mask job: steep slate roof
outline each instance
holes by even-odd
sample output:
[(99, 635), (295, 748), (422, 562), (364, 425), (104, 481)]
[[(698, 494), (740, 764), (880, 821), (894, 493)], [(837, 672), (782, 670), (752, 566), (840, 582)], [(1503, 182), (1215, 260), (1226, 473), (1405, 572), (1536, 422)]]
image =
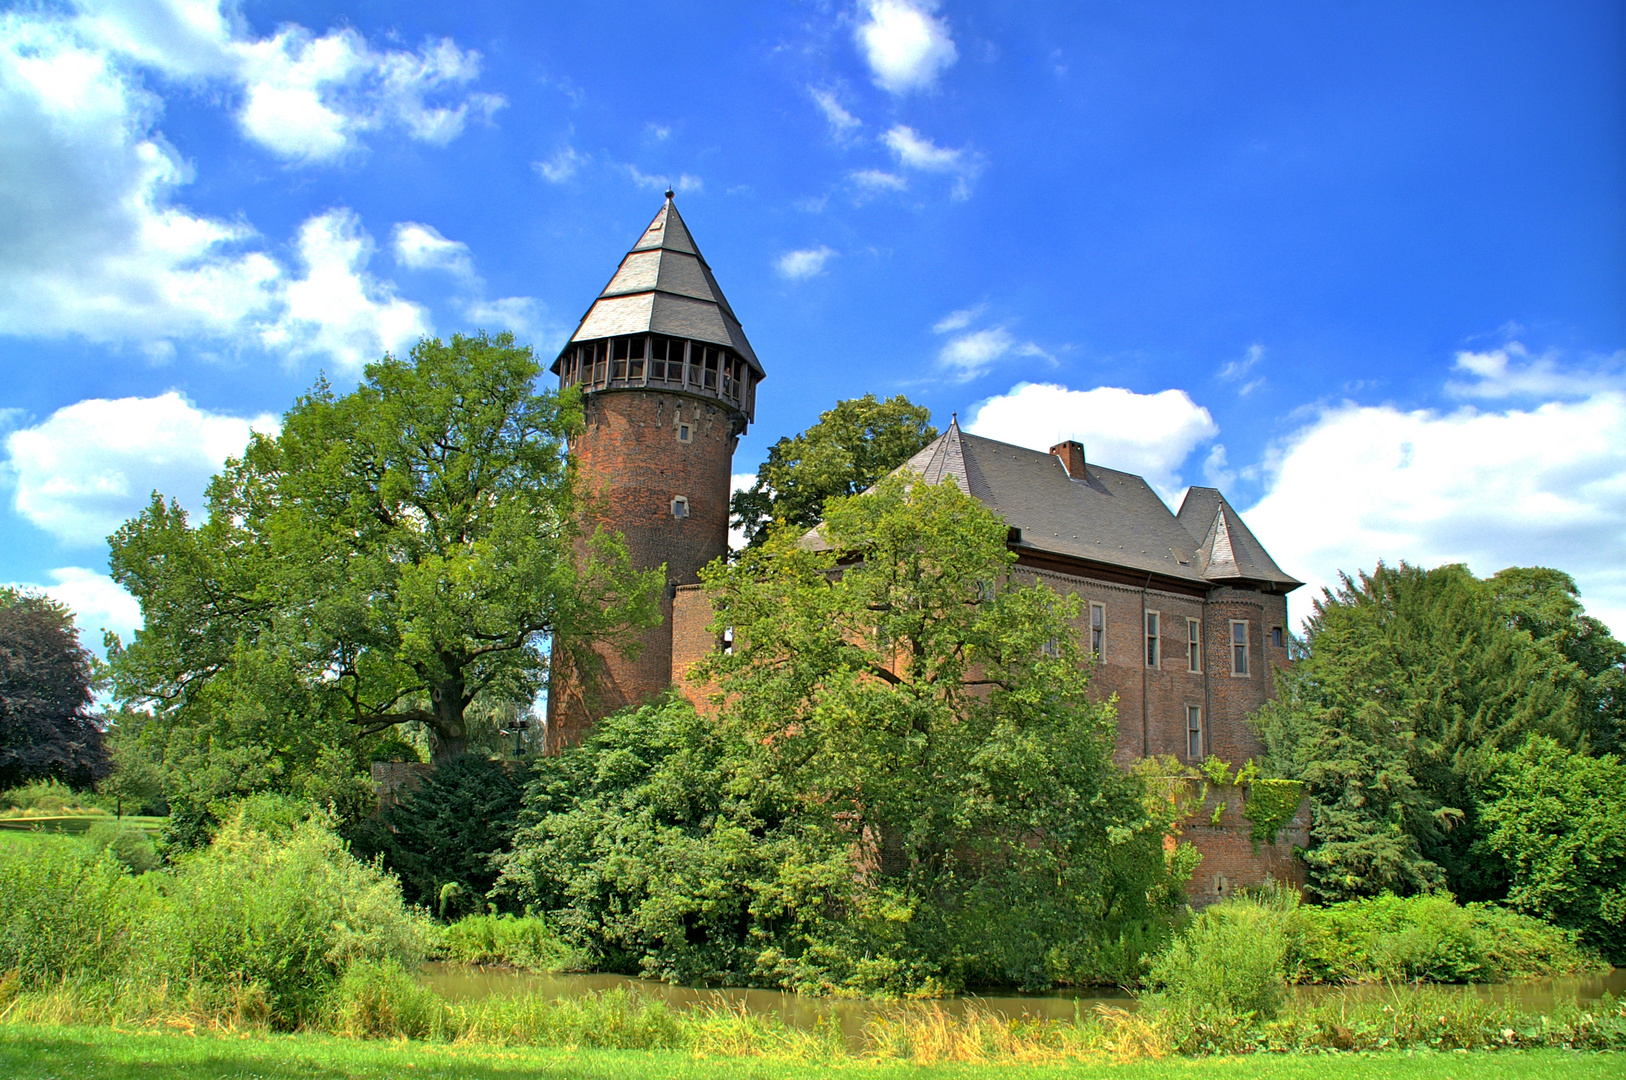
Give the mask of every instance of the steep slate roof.
[(1214, 488), (1194, 486), (1188, 490), (1178, 513), (1178, 519), (1198, 543), (1198, 565), (1207, 579), (1216, 582), (1239, 580), (1267, 583), (1285, 592), (1303, 584), (1283, 572), (1220, 492)]
[(760, 381), (764, 372), (737, 319), (674, 204), (670, 190), (665, 203), (619, 266), (616, 273), (583, 317), (569, 343), (649, 332), (724, 345), (734, 350), (750, 364)]
[[(1282, 573), (1216, 489), (1193, 488), (1177, 518), (1141, 476), (1086, 464), (1084, 476), (1071, 477), (1055, 455), (964, 433), (955, 421), (944, 434), (902, 466), (932, 484), (952, 475), (961, 488), (998, 513), (1008, 525), (1021, 531), (1017, 549), (1029, 548), (1202, 585), (1246, 581), (1283, 593), (1302, 584)], [(1198, 537), (1184, 525), (1187, 513), (1200, 513), (1205, 496), (1209, 492), (1228, 515), (1218, 517), (1223, 524)]]

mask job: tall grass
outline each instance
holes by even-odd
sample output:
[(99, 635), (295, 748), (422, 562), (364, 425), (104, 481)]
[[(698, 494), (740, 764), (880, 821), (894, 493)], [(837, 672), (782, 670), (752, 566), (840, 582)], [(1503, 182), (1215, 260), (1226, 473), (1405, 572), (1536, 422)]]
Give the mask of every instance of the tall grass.
[(447, 958), (457, 962), (475, 964), (505, 964), (536, 971), (580, 970), (586, 968), (587, 958), (561, 940), (544, 919), (530, 915), (523, 916), (486, 914), (467, 916), (448, 925), (441, 933), (441, 947)]

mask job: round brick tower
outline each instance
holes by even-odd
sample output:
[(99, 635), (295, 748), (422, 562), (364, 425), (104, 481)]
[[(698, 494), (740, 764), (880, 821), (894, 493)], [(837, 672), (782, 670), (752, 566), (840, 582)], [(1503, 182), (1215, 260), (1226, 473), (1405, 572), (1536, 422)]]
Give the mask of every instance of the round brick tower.
[(597, 718), (660, 694), (672, 685), (672, 609), (676, 587), (698, 582), (698, 570), (727, 551), (732, 453), (754, 415), (755, 390), (765, 374), (729, 305), (667, 191), (664, 205), (625, 258), (551, 368), (563, 387), (579, 386), (584, 396), (585, 428), (569, 447), (595, 500), (596, 524), (623, 536), (635, 568), (666, 567), (667, 585), (661, 600), (662, 623), (643, 633), (640, 655), (629, 661), (609, 646), (596, 650), (596, 675), (588, 678), (579, 665), (555, 657), (548, 702), (548, 752), (579, 741)]

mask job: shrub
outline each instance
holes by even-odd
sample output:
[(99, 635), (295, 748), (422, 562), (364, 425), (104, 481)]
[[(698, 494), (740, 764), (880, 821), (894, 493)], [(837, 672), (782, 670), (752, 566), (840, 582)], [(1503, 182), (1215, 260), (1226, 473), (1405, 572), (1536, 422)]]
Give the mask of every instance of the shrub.
[(431, 990), (421, 985), (393, 957), (381, 960), (358, 960), (347, 967), (327, 1002), (326, 1026), (336, 1034), (361, 1038), (402, 1038), (425, 1039), (444, 1031), (445, 1002)]
[(1210, 907), (1199, 914), (1185, 933), (1175, 938), (1152, 962), (1145, 981), (1149, 992), (1142, 997), (1148, 1008), (1196, 1019), (1223, 1020), (1274, 1018), (1286, 997), (1285, 962), (1288, 945), (1286, 926), (1293, 903), (1247, 897)]
[(580, 965), (584, 958), (560, 939), (543, 918), (534, 916), (492, 915), (469, 915), (445, 927), (442, 940), (447, 959), (464, 963), (487, 964), (507, 964), (539, 971), (556, 971)]
[[(286, 807), (264, 798), (246, 801), (207, 849), (182, 856), (162, 884), (163, 903), (156, 908), (143, 961), (156, 974), (215, 985), (258, 984), (264, 988), (275, 1023), (290, 1027), (315, 1017), (332, 988), (351, 962), (395, 960), (411, 968), (421, 962), (429, 939), (425, 919), (403, 905), (395, 880), (377, 868), (358, 861), (320, 820), (285, 823)], [(256, 823), (256, 813), (269, 812), (269, 827)]]
[(524, 793), (523, 776), (502, 763), (476, 754), (464, 754), (438, 764), (424, 779), (423, 784), (358, 832), (358, 850), (382, 852), (387, 865), (400, 876), (404, 893), (411, 901), (428, 906), (447, 919), (481, 910), (498, 876), (492, 857), (509, 850)]
[(0, 810), (18, 812), (22, 815), (52, 816), (66, 814), (103, 814), (107, 811), (85, 802), (87, 797), (56, 779), (32, 781), (0, 793)]
[(72, 977), (105, 978), (119, 973), (128, 958), (135, 926), (147, 897), (111, 852), (94, 850), (77, 840), (68, 842), (0, 846), (0, 962), (0, 972), (19, 972), (24, 984), (32, 986)]
[(134, 825), (123, 825), (113, 821), (99, 821), (92, 824), (85, 837), (94, 850), (109, 852), (116, 860), (133, 873), (140, 874), (156, 869), (161, 865), (161, 859), (153, 841), (146, 831)]

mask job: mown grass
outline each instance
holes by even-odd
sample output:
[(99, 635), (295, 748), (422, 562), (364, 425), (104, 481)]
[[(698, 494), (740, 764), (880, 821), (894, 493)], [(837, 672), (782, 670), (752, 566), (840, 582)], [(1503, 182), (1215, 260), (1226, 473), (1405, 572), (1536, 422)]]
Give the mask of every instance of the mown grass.
[(386, 1041), (356, 1041), (313, 1035), (235, 1037), (164, 1032), (125, 1032), (98, 1028), (16, 1025), (0, 1028), (0, 1074), (18, 1080), (149, 1080), (153, 1077), (381, 1080), (407, 1076), (431, 1080), (513, 1080), (539, 1078), (583, 1080), (804, 1080), (839, 1075), (870, 1080), (976, 1080), (987, 1077), (1014, 1080), (1062, 1077), (1099, 1077), (1108, 1080), (1340, 1080), (1387, 1078), (1398, 1080), (1527, 1080), (1559, 1076), (1581, 1080), (1612, 1080), (1622, 1073), (1622, 1055), (1555, 1050), (1445, 1053), (1436, 1052), (1329, 1055), (1264, 1055), (1113, 1062), (1106, 1060), (1043, 1064), (912, 1064), (893, 1061), (810, 1062), (791, 1059), (716, 1059), (683, 1052), (593, 1050), (573, 1048), (507, 1048)]

